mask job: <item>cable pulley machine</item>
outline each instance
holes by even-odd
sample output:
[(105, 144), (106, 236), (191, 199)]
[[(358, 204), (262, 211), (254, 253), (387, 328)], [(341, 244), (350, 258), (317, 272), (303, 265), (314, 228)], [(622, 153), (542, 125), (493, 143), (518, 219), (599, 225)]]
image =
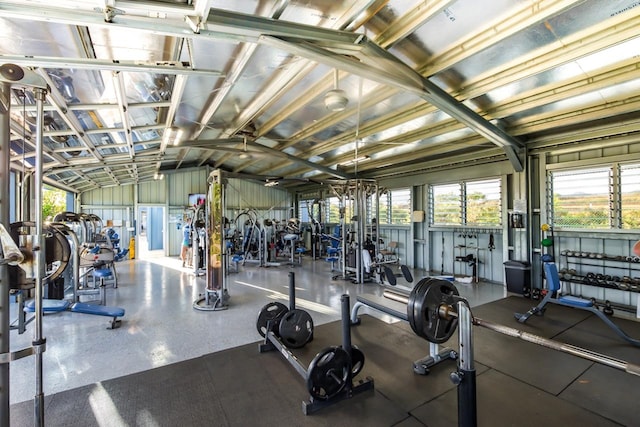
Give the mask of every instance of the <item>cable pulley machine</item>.
[[(46, 340), (42, 331), (42, 306), (43, 288), (45, 281), (46, 250), (44, 237), (42, 203), (43, 161), (43, 128), (44, 104), (47, 91), (47, 84), (43, 77), (32, 71), (13, 64), (2, 64), (0, 68), (0, 174), (2, 174), (0, 193), (4, 196), (11, 194), (10, 182), (8, 175), (10, 168), (10, 123), (11, 89), (17, 87), (32, 90), (35, 96), (37, 117), (36, 124), (34, 170), (34, 217), (33, 234), (29, 236), (32, 247), (35, 287), (35, 320), (34, 335), (31, 347), (15, 352), (9, 352), (9, 324), (8, 317), (9, 295), (9, 273), (7, 263), (5, 263), (6, 249), (2, 250), (3, 255), (0, 267), (0, 425), (9, 426), (9, 361), (30, 355), (35, 355), (35, 375), (36, 391), (34, 399), (35, 426), (44, 426), (43, 358), (43, 354), (46, 349)], [(7, 201), (3, 200), (0, 203), (0, 224), (9, 224), (9, 207)]]

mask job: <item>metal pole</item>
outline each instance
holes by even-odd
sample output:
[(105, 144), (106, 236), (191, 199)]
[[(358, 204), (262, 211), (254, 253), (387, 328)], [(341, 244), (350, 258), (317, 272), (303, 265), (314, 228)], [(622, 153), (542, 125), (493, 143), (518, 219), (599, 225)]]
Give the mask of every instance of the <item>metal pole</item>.
[[(288, 273), (289, 281), (289, 308), (290, 310), (294, 310), (296, 308), (295, 295), (296, 294), (295, 289), (295, 276), (294, 272), (290, 272)], [(293, 246), (292, 249), (293, 251)]]
[(36, 393), (34, 398), (35, 426), (44, 426), (44, 404), (43, 381), (43, 353), (45, 349), (46, 339), (43, 335), (42, 326), (42, 315), (43, 279), (45, 275), (45, 252), (43, 232), (42, 193), (43, 171), (42, 165), (43, 161), (43, 118), (45, 91), (41, 89), (35, 89), (37, 113), (36, 153), (35, 176), (35, 214), (36, 236), (35, 258), (36, 268), (35, 291), (35, 311), (33, 347), (35, 351), (35, 365)]
[[(0, 199), (0, 223), (8, 227), (10, 219), (9, 201), (10, 189), (10, 181), (9, 177), (10, 169), (10, 118), (9, 114), (10, 100), (10, 85), (3, 82), (0, 86)], [(0, 354), (7, 354), (10, 349), (9, 336), (10, 332), (9, 305), (9, 278), (8, 265), (0, 264)], [(9, 363), (1, 363), (0, 368), (0, 426), (9, 427), (9, 388), (10, 384), (9, 369)]]
[(307, 378), (307, 370), (302, 364), (280, 341), (275, 335), (273, 331), (269, 330), (267, 333), (267, 338), (270, 344), (274, 346), (294, 368), (306, 381)]
[(457, 306), (459, 322), (458, 320), (459, 345), (458, 366), (457, 375), (454, 380), (458, 388), (458, 425), (464, 427), (477, 427), (476, 373), (474, 365), (473, 338), (472, 318), (470, 309), (465, 301), (458, 301)]
[(341, 295), (342, 329), (342, 347), (350, 356), (352, 352), (351, 333), (349, 317), (350, 319), (350, 297), (346, 294)]
[(633, 364), (628, 362), (595, 352), (572, 345), (556, 341), (539, 336), (513, 328), (477, 318), (474, 318), (474, 324), (478, 325), (505, 335), (517, 338), (539, 345), (579, 357), (617, 369), (621, 370), (634, 375), (640, 376), (640, 365)]

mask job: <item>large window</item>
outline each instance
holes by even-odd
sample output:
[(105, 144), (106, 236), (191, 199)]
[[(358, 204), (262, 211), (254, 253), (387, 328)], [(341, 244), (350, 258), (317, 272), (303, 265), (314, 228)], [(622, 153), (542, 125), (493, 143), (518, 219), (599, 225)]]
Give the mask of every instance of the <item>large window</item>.
[(431, 225), (440, 226), (459, 225), (488, 227), (493, 226), (497, 227), (501, 225), (501, 182), (498, 178), (439, 185), (432, 185), (430, 189)]
[(378, 223), (383, 224), (390, 224), (397, 225), (410, 224), (411, 220), (412, 203), (411, 202), (411, 193), (410, 189), (407, 188), (403, 189), (398, 189), (390, 190), (381, 195), (379, 202), (379, 216)]
[(562, 228), (589, 229), (640, 229), (640, 164), (621, 165), (615, 164), (608, 166), (594, 168), (550, 171), (547, 176), (549, 203), (549, 214), (555, 227)]
[(462, 224), (462, 185), (458, 183), (454, 184), (442, 185), (435, 185), (431, 186), (431, 198), (430, 202), (432, 219), (431, 220), (432, 225), (458, 225)]
[(629, 165), (620, 167), (620, 208), (622, 229), (640, 229), (640, 165)]
[(491, 179), (464, 183), (466, 184), (466, 225), (473, 226), (499, 226), (501, 223), (501, 188), (499, 179)]
[(552, 208), (553, 226), (561, 228), (601, 229), (610, 228), (611, 176), (611, 168), (590, 169), (561, 171), (554, 171), (549, 174), (549, 184), (551, 190), (552, 199), (549, 204)]

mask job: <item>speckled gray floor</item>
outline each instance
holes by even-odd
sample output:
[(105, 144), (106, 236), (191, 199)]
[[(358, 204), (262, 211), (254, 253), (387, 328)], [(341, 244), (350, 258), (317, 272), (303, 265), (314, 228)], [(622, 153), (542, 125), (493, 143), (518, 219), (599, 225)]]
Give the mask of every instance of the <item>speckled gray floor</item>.
[[(186, 269), (181, 268), (181, 262), (175, 258), (154, 258), (147, 260), (123, 261), (117, 264), (119, 288), (115, 289), (107, 288), (107, 304), (123, 307), (126, 311), (121, 328), (114, 330), (106, 329), (108, 322), (106, 317), (67, 312), (46, 315), (43, 322), (44, 334), (47, 340), (47, 349), (44, 355), (44, 390), (46, 395), (154, 368), (257, 341), (259, 337), (255, 325), (257, 314), (262, 306), (270, 301), (288, 302), (288, 273), (293, 270), (296, 275), (297, 305), (309, 311), (317, 325), (340, 319), (340, 296), (345, 292), (354, 298), (359, 293), (381, 294), (382, 288), (374, 283), (356, 285), (342, 280), (331, 281), (330, 265), (322, 260), (304, 259), (302, 267), (261, 268), (249, 265), (240, 268), (240, 272), (229, 276), (230, 305), (228, 310), (213, 312), (196, 311), (191, 304), (205, 288), (204, 277), (196, 277)], [(10, 363), (10, 402), (14, 403), (34, 399), (34, 357), (27, 357)], [(490, 284), (458, 284), (459, 292), (476, 305), (502, 298), (507, 294), (502, 286)], [(14, 330), (10, 335), (11, 352), (31, 345), (33, 325), (29, 325), (26, 333), (20, 335)], [(416, 272), (415, 284), (420, 275)]]

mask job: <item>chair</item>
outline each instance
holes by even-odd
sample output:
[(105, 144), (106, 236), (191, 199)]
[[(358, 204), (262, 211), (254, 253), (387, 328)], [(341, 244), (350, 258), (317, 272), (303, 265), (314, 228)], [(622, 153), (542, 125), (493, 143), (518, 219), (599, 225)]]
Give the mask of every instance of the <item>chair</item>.
[(546, 278), (547, 288), (547, 293), (539, 304), (523, 314), (515, 313), (514, 316), (520, 323), (524, 323), (534, 314), (543, 316), (547, 304), (555, 304), (588, 311), (596, 315), (619, 336), (626, 341), (636, 346), (640, 346), (640, 341), (629, 336), (619, 327), (594, 305), (593, 301), (571, 295), (556, 297), (561, 288), (560, 278), (555, 263), (551, 262), (546, 262), (543, 266)]

